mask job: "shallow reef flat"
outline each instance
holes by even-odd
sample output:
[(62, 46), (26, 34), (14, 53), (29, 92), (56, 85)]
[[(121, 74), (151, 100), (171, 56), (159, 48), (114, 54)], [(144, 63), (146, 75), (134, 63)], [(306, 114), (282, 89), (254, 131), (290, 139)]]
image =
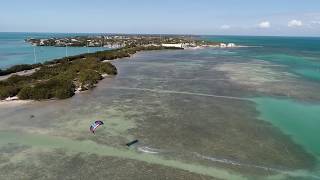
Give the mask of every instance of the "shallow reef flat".
[[(35, 149), (27, 149), (30, 147), (15, 145), (17, 144), (8, 144), (10, 145), (0, 148), (0, 179), (47, 179), (51, 180), (60, 179), (67, 179), (71, 180), (82, 179), (137, 179), (176, 179), (181, 180), (186, 179), (195, 180), (199, 179), (208, 180), (218, 179), (212, 177), (189, 172), (185, 170), (181, 170), (164, 166), (133, 160), (108, 156), (100, 156), (95, 154), (79, 153), (69, 153), (60, 149), (51, 151)], [(15, 157), (8, 158), (13, 155)]]
[[(298, 78), (286, 73), (279, 73), (280, 67), (265, 63), (258, 63), (251, 66), (247, 64), (248, 60), (234, 57), (236, 53), (208, 53), (209, 49), (197, 50), (149, 52), (138, 53), (133, 57), (114, 62), (120, 74), (114, 78), (104, 78), (94, 90), (81, 93), (69, 99), (52, 101), (35, 102), (13, 107), (1, 107), (0, 112), (0, 144), (2, 151), (0, 172), (5, 171), (9, 168), (15, 168), (15, 171), (6, 173), (6, 177), (12, 177), (16, 174), (23, 174), (23, 177), (37, 179), (43, 172), (48, 172), (48, 178), (56, 179), (64, 175), (68, 179), (77, 179), (77, 177), (91, 177), (109, 176), (115, 179), (152, 179), (156, 177), (162, 179), (264, 179), (316, 178), (319, 177), (309, 172), (316, 168), (317, 158), (280, 129), (269, 122), (263, 121), (256, 103), (252, 98), (262, 95), (276, 97), (288, 97), (283, 94), (275, 94), (271, 90), (262, 91), (258, 89), (264, 87), (272, 89), (277, 87), (267, 87), (266, 83), (285, 82), (289, 80), (302, 82)], [(90, 134), (89, 125), (95, 120), (103, 120), (106, 124), (98, 129), (95, 135)], [(135, 147), (127, 148), (124, 144), (138, 138), (139, 142)], [(308, 100), (308, 96), (294, 90), (297, 98)], [(309, 98), (314, 96), (315, 86), (310, 86)], [(30, 154), (30, 161), (24, 160), (26, 152)], [(8, 148), (19, 149), (8, 155)], [(100, 168), (104, 170), (94, 175), (95, 168)], [(42, 169), (41, 166), (48, 166), (48, 170)], [(254, 82), (247, 85), (247, 79)], [(77, 166), (72, 165), (77, 162)], [(12, 155), (13, 159), (8, 158)]]

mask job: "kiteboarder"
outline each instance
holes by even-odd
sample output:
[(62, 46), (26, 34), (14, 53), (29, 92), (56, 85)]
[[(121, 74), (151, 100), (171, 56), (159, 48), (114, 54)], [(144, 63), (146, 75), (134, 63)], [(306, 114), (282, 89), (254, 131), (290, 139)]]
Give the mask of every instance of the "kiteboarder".
[(95, 121), (95, 122), (91, 124), (90, 129), (90, 130), (94, 135), (95, 133), (95, 131), (99, 126), (105, 124), (101, 121)]

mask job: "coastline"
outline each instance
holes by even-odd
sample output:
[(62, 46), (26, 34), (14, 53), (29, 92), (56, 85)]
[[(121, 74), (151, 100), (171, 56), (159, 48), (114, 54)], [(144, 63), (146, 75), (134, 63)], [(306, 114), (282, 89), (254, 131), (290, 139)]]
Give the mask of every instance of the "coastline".
[[(208, 48), (230, 49), (237, 48), (241, 48), (250, 47), (248, 46), (236, 45), (233, 43), (224, 44), (226, 43), (219, 43), (221, 44), (211, 45), (200, 45), (181, 48), (173, 44), (173, 46), (141, 46), (142, 50), (140, 50), (138, 46), (139, 50), (129, 53), (129, 54), (122, 57), (108, 58), (98, 60), (104, 63), (110, 63), (116, 60), (120, 60), (128, 57), (132, 57), (136, 55), (136, 52), (141, 51), (151, 51), (147, 48), (151, 48), (151, 50), (179, 50), (177, 49), (186, 50), (196, 50)], [(83, 59), (87, 58), (86, 56), (94, 55), (105, 52), (115, 50), (115, 51), (124, 49), (127, 47), (122, 47), (118, 49), (100, 51), (92, 53), (78, 54), (80, 55), (71, 56), (59, 59), (54, 59), (43, 64), (35, 64), (29, 65), (32, 66), (36, 65), (35, 66), (35, 68), (20, 71), (11, 73), (6, 75), (0, 75), (0, 82), (8, 80), (10, 77), (17, 76), (30, 76), (36, 72), (43, 66), (54, 66), (61, 63), (63, 60), (68, 59), (66, 60), (71, 59), (71, 62), (77, 59), (77, 58), (81, 58)], [(8, 97), (4, 100), (0, 100), (0, 104), (7, 105), (7, 104), (18, 105), (28, 103), (32, 101), (28, 100), (24, 100), (20, 99), (16, 96), (12, 97)], [(82, 92), (82, 91), (86, 91), (90, 89), (86, 89), (84, 90), (80, 88), (82, 87), (76, 87), (74, 91), (74, 94), (78, 94)], [(106, 74), (101, 74), (101, 79), (103, 79), (113, 74), (109, 74), (105, 73)], [(19, 66), (21, 65), (17, 65), (15, 66)], [(169, 45), (171, 44), (166, 44)], [(145, 48), (147, 49), (142, 49)]]
[[(151, 51), (153, 50), (196, 50), (208, 48), (230, 49), (237, 48), (257, 47), (259, 46), (248, 46), (236, 45), (232, 43), (225, 45), (222, 43), (219, 45), (201, 45), (193, 47), (187, 47), (183, 48), (175, 47), (168, 47), (158, 46), (154, 47), (152, 46), (147, 46), (147, 48), (151, 47)], [(41, 64), (40, 67), (36, 67), (32, 69), (24, 70), (5, 75), (0, 76), (0, 81), (4, 81), (15, 75), (20, 76), (29, 76), (31, 75), (41, 68)], [(103, 50), (105, 51), (100, 51), (92, 53), (88, 53), (72, 56), (67, 57), (59, 59), (55, 59), (51, 61), (46, 62), (49, 66), (53, 66), (60, 63), (60, 61), (66, 59), (71, 58), (73, 59), (78, 57), (85, 58), (86, 55), (98, 54), (102, 52), (111, 51), (109, 50)], [(18, 105), (31, 102), (30, 100), (22, 100), (20, 99), (16, 96), (12, 97), (9, 97), (4, 100), (0, 100), (0, 104), (7, 104)], [(104, 63), (110, 63), (116, 60), (119, 60), (124, 59), (128, 57), (132, 57), (136, 55), (136, 52), (132, 53), (129, 53), (129, 56), (119, 57), (109, 59), (105, 59), (101, 60), (100, 61)], [(84, 91), (86, 91), (89, 89), (83, 90), (79, 87), (76, 87), (74, 93), (74, 94), (78, 94)], [(111, 75), (106, 73), (101, 75), (102, 79)], [(150, 51), (150, 50), (146, 49), (148, 50), (137, 50), (140, 51)], [(118, 49), (112, 49), (115, 50), (120, 50), (124, 48), (120, 48)], [(142, 48), (146, 48), (145, 46), (142, 46)]]
[(39, 68), (33, 68), (35, 69), (26, 70), (13, 73), (6, 75), (0, 76), (0, 81), (6, 80), (6, 79), (10, 78), (10, 77), (15, 75), (22, 76), (27, 76), (32, 74), (37, 70), (39, 70)]
[[(131, 95), (129, 96), (126, 94), (127, 91), (124, 91), (122, 90), (119, 92), (119, 90), (115, 90), (109, 94), (106, 94), (110, 89), (105, 90), (105, 94), (102, 93), (96, 93), (102, 90), (101, 89), (104, 89), (103, 86), (108, 86), (108, 83), (101, 82), (101, 84), (98, 84), (99, 89), (92, 93), (85, 93), (82, 95), (77, 97), (72, 98), (72, 100), (70, 100), (74, 102), (74, 99), (78, 99), (76, 102), (79, 102), (82, 101), (82, 102), (87, 102), (85, 100), (88, 100), (84, 98), (90, 96), (92, 98), (90, 99), (91, 101), (87, 101), (89, 104), (84, 103), (85, 105), (78, 104), (73, 106), (79, 106), (79, 108), (82, 107), (86, 107), (87, 106), (89, 108), (77, 109), (78, 110), (70, 111), (71, 113), (70, 114), (77, 114), (80, 113), (82, 119), (76, 119), (77, 118), (77, 115), (74, 115), (69, 117), (67, 117), (62, 120), (66, 120), (66, 125), (63, 126), (64, 127), (66, 126), (66, 129), (68, 129), (69, 131), (74, 132), (72, 130), (78, 128), (78, 126), (76, 126), (77, 128), (69, 128), (68, 123), (72, 124), (74, 126), (75, 123), (71, 123), (67, 121), (70, 119), (74, 120), (74, 122), (82, 122), (78, 124), (81, 124), (81, 126), (79, 126), (82, 131), (82, 125), (83, 125), (83, 129), (87, 130), (86, 124), (87, 125), (87, 120), (91, 118), (97, 118), (97, 119), (106, 117), (110, 123), (110, 121), (114, 120), (114, 122), (119, 121), (120, 118), (116, 115), (121, 114), (119, 112), (122, 112), (123, 109), (123, 113), (134, 112), (137, 107), (145, 107), (146, 101), (147, 103), (150, 103), (147, 101), (148, 99), (146, 98), (146, 100), (144, 99), (145, 101), (142, 101), (140, 98), (142, 98), (142, 96), (132, 97), (132, 94), (135, 94), (134, 92), (131, 91), (131, 90), (128, 91), (129, 94)], [(200, 157), (201, 161), (210, 161), (210, 163), (215, 163), (218, 164), (218, 166), (221, 166), (219, 164), (220, 159), (215, 159), (214, 153), (213, 155), (209, 153), (204, 153), (203, 160), (201, 159), (201, 156)], [(202, 98), (200, 97), (195, 98), (196, 102), (198, 100), (199, 101), (199, 105), (206, 104), (205, 102), (207, 102), (211, 107), (211, 104), (210, 104), (211, 100), (209, 101), (203, 101), (201, 100)], [(173, 94), (174, 96), (170, 96), (170, 97), (178, 97), (180, 96), (184, 98), (186, 98), (186, 101), (185, 102), (191, 101), (192, 99), (190, 100), (189, 97), (193, 97), (194, 96), (176, 95), (176, 94)], [(228, 109), (230, 109), (230, 106), (226, 106), (226, 104), (223, 104), (225, 102), (221, 100), (221, 101), (218, 102), (214, 100), (214, 104), (212, 104), (214, 106), (219, 104), (225, 105), (223, 107), (227, 107)], [(162, 148), (162, 145), (165, 147), (166, 146), (157, 142), (157, 143), (154, 144), (150, 144), (150, 147)], [(123, 60), (126, 59), (127, 61), (130, 61), (130, 58), (134, 57), (134, 56), (140, 56), (140, 53), (138, 53), (127, 58), (122, 58), (117, 60)], [(167, 107), (176, 111), (177, 114), (183, 114), (182, 111), (179, 111), (180, 108), (175, 109), (171, 107)], [(37, 121), (37, 119), (39, 117), (39, 119), (43, 118), (42, 120), (45, 121), (47, 116), (45, 118), (43, 117), (37, 116), (37, 118), (31, 119), (30, 121)], [(107, 98), (107, 96), (112, 96), (113, 93), (118, 92), (119, 94), (122, 94), (120, 96), (116, 95), (114, 96), (114, 98)], [(165, 98), (162, 98), (163, 97), (163, 94), (158, 96), (158, 97), (161, 97), (159, 100), (162, 100), (158, 102), (161, 102), (161, 104), (166, 104), (162, 102)], [(145, 128), (144, 130), (138, 129), (137, 132), (145, 133), (147, 130)], [(216, 124), (219, 124), (219, 123), (215, 123), (215, 125), (211, 126), (210, 125), (204, 126), (204, 127), (207, 127), (213, 128), (216, 127)], [(152, 132), (150, 134), (144, 134), (144, 136), (152, 137), (152, 134), (154, 134), (154, 132)], [(153, 104), (157, 99), (154, 99), (155, 97), (152, 97), (151, 99), (148, 100), (151, 100)], [(141, 106), (138, 105), (137, 102), (140, 102), (140, 101), (134, 101), (134, 100), (140, 99), (141, 100)], [(150, 53), (151, 56), (153, 52), (141, 52), (141, 54)], [(136, 116), (141, 116), (143, 117), (148, 114), (140, 114)], [(122, 103), (123, 103), (128, 106), (129, 108), (123, 108), (124, 107)], [(111, 124), (111, 128), (107, 130), (110, 131), (110, 129), (112, 130), (115, 127)], [(150, 121), (152, 118), (155, 118), (151, 116), (149, 117), (148, 115), (148, 120)], [(216, 147), (218, 143), (218, 141), (214, 141), (215, 142), (214, 145)], [(220, 113), (218, 112), (215, 114), (212, 115), (215, 116), (220, 117), (217, 114)], [(203, 117), (201, 120), (205, 121), (207, 118), (206, 117)], [(116, 64), (120, 68), (122, 63)], [(101, 98), (104, 98), (103, 96), (106, 96), (105, 100), (100, 100)], [(189, 103), (185, 103), (181, 105), (187, 106)], [(25, 113), (27, 118), (28, 117), (28, 114), (32, 114), (32, 113)], [(121, 119), (128, 120), (126, 118), (131, 116), (127, 116), (125, 118), (121, 118)], [(117, 112), (114, 107), (118, 107), (119, 108)], [(195, 110), (196, 109), (190, 108), (191, 111), (197, 111)], [(192, 121), (194, 118), (190, 118), (190, 121), (192, 125)], [(147, 79), (150, 74), (145, 74)], [(230, 168), (229, 165), (226, 165), (226, 169)], [(48, 100), (49, 102), (48, 104), (55, 104), (50, 102), (51, 100)], [(258, 128), (264, 127), (264, 124), (261, 125)], [(157, 109), (158, 111), (157, 112), (162, 113), (162, 111)], [(144, 96), (147, 96), (148, 93), (144, 93)], [(219, 129), (217, 127), (216, 132), (219, 132)], [(88, 111), (88, 109), (95, 109), (91, 111)], [(235, 137), (245, 137), (241, 135)], [(103, 141), (99, 141), (95, 139), (99, 143), (103, 142)], [(271, 165), (270, 167), (279, 168), (275, 166), (275, 167)], [(183, 69), (181, 72), (187, 70), (187, 69)], [(171, 86), (172, 89), (175, 88), (175, 86)], [(109, 114), (104, 116), (104, 115), (100, 115), (100, 114)], [(61, 110), (61, 112), (66, 112), (67, 111)], [(102, 108), (98, 110), (94, 108)], [(84, 114), (81, 114), (80, 112), (85, 112)], [(242, 166), (239, 166), (239, 168), (244, 168)], [(134, 61), (133, 60), (131, 64), (134, 64)], [(135, 82), (133, 81), (132, 85), (134, 85)], [(90, 115), (85, 116), (85, 113)], [(155, 124), (155, 127), (160, 127)], [(133, 68), (138, 66), (133, 66), (131, 68)], [(203, 99), (210, 99), (210, 98), (203, 98)], [(134, 118), (130, 119), (131, 120), (134, 121)], [(237, 122), (237, 121), (233, 121), (232, 123)], [(265, 141), (261, 141), (262, 142), (262, 145)], [(180, 101), (178, 99), (174, 99), (178, 101)], [(218, 108), (212, 108), (213, 110)], [(158, 121), (159, 117), (156, 117)], [(259, 149), (260, 146), (255, 149)], [(230, 165), (232, 169), (233, 165)], [(269, 172), (268, 168), (266, 171)], [(107, 62), (111, 60), (106, 60)], [(128, 99), (128, 101), (125, 101), (126, 99)], [(97, 104), (92, 104), (93, 102)], [(234, 114), (239, 114), (236, 112)], [(188, 119), (188, 117), (186, 116), (186, 119)], [(220, 123), (223, 123), (224, 121), (222, 121)], [(250, 128), (255, 130), (255, 128)], [(250, 141), (250, 138), (248, 142), (252, 142)], [(268, 143), (266, 142), (266, 145), (268, 145)], [(214, 161), (218, 161), (218, 163), (215, 162)], [(233, 106), (230, 103), (231, 107)], [(241, 109), (242, 106), (238, 109)], [(17, 108), (17, 109), (20, 109), (20, 107)], [(227, 113), (229, 110), (226, 110)], [(114, 112), (114, 114), (111, 113), (111, 112)], [(291, 152), (291, 149), (288, 150)], [(138, 92), (137, 94), (141, 94)], [(124, 98), (124, 97), (128, 97), (128, 98)], [(38, 104), (42, 104), (42, 100), (41, 103)], [(57, 115), (57, 117), (61, 117)], [(163, 118), (163, 120), (165, 120), (165, 118)], [(245, 140), (243, 144), (245, 144)], [(213, 162), (211, 162), (213, 158)], [(190, 53), (192, 50), (190, 50)], [(124, 61), (124, 63), (127, 63)], [(246, 64), (243, 64), (243, 65), (246, 65)], [(162, 75), (162, 74), (159, 74), (159, 75)], [(179, 91), (179, 89), (176, 90)], [(33, 106), (33, 105), (30, 105), (30, 106)], [(168, 123), (171, 123), (168, 121)], [(106, 133), (109, 133), (109, 132), (106, 132)], [(98, 136), (95, 136), (95, 138)], [(165, 142), (165, 144), (168, 142)], [(239, 152), (242, 152), (242, 151), (239, 151)], [(203, 154), (200, 154), (200, 155), (203, 155)], [(196, 91), (196, 89), (194, 89)], [(121, 97), (121, 99), (119, 97)], [(29, 107), (29, 105), (27, 107)], [(183, 122), (185, 122), (185, 120)], [(248, 152), (250, 154), (250, 152)], [(99, 87), (102, 87), (100, 88)]]
[[(141, 51), (164, 50), (180, 50), (184, 48), (156, 46), (142, 46), (138, 47), (126, 47), (118, 49), (102, 51), (91, 53), (82, 54), (75, 56), (66, 57), (61, 59), (57, 59), (41, 64), (37, 64), (35, 68), (31, 69), (29, 68), (35, 65), (18, 65), (12, 68), (8, 71), (14, 71), (15, 69), (19, 69), (27, 68), (27, 70), (19, 71), (2, 76), (0, 76), (0, 80), (2, 88), (1, 97), (2, 99), (1, 104), (9, 104), (7, 103), (18, 104), (14, 101), (32, 100), (55, 99), (64, 99), (72, 97), (74, 95), (86, 90), (93, 89), (97, 83), (106, 77), (118, 74), (117, 73), (117, 68), (110, 62), (112, 61), (128, 57), (130, 57), (136, 53)], [(62, 83), (69, 89), (61, 90), (57, 89), (61, 95), (51, 95), (46, 92), (43, 91), (43, 87), (56, 84), (57, 88), (60, 88), (58, 83)], [(69, 80), (69, 85), (65, 82), (53, 81), (53, 78), (62, 76), (63, 79), (66, 75)], [(38, 93), (37, 90), (41, 93), (46, 93), (42, 95), (30, 95), (30, 93)], [(25, 85), (21, 86), (22, 85), (14, 86), (18, 81), (20, 85), (23, 81)], [(68, 73), (68, 69), (72, 69), (69, 75), (64, 73)], [(78, 72), (74, 75), (74, 68)], [(40, 84), (41, 86), (39, 91), (37, 87)], [(52, 76), (53, 71), (56, 75)], [(12, 89), (17, 89), (12, 92)], [(8, 93), (8, 96), (3, 95)], [(22, 90), (24, 94), (21, 95)], [(46, 75), (48, 71), (49, 75)], [(28, 89), (24, 88), (28, 86)], [(51, 89), (47, 90), (51, 92)], [(66, 69), (62, 71), (61, 69)]]
[[(40, 100), (22, 100), (20, 99), (16, 96), (13, 97), (9, 97), (3, 100), (0, 100), (0, 106), (17, 106), (32, 103)], [(2, 76), (0, 76), (0, 81), (4, 81), (11, 77), (15, 75), (22, 76), (27, 76), (31, 75), (41, 68), (38, 67), (36, 68), (17, 72)], [(112, 60), (108, 59), (103, 60), (100, 62), (109, 63), (110, 63), (114, 61), (118, 61), (123, 59), (135, 57), (134, 56), (138, 54), (136, 53), (132, 54), (131, 53), (129, 57), (125, 57), (113, 59)], [(81, 89), (82, 88), (78, 87), (74, 90), (75, 95), (80, 94), (83, 92), (89, 91), (89, 89), (85, 90), (81, 90)], [(107, 77), (111, 77), (112, 75), (113, 74), (109, 74), (105, 73), (107, 74), (102, 74), (102, 79), (104, 79)], [(202, 49), (206, 47), (201, 47), (199, 48), (186, 48), (186, 50), (191, 50)], [(167, 48), (163, 50), (171, 50), (171, 48)], [(141, 52), (148, 52), (149, 50), (145, 51), (138, 51)], [(49, 100), (57, 100), (55, 99), (46, 99)], [(176, 49), (179, 50), (184, 50), (182, 49)], [(90, 53), (88, 54), (93, 54), (91, 53)], [(97, 85), (99, 83), (98, 81)]]

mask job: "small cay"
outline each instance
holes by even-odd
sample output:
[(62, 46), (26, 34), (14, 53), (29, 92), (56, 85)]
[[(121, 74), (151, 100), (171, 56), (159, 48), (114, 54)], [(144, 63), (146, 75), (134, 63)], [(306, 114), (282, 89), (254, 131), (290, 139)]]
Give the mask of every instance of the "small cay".
[[(136, 47), (127, 47), (111, 50), (107, 50), (94, 53), (90, 53), (58, 59), (43, 64), (21, 65), (17, 65), (5, 70), (0, 71), (0, 75), (10, 75), (7, 79), (0, 81), (0, 100), (9, 99), (13, 99), (9, 97), (17, 97), (22, 100), (30, 99), (34, 100), (51, 99), (65, 99), (73, 96), (76, 91), (82, 91), (94, 88), (98, 82), (108, 75), (117, 75), (117, 68), (109, 62), (104, 61), (107, 60), (112, 60), (120, 58), (129, 57), (139, 51), (171, 49), (182, 49), (178, 48), (157, 46), (140, 47), (134, 46)], [(31, 70), (34, 69), (33, 73), (25, 75), (18, 75), (17, 72)]]

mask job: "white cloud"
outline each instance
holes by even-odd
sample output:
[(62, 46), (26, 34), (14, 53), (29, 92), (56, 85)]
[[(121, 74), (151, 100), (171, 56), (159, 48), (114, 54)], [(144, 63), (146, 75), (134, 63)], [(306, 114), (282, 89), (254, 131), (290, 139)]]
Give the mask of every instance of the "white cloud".
[(224, 29), (230, 29), (232, 27), (229, 25), (223, 25), (219, 28)]
[(270, 28), (271, 27), (271, 23), (268, 21), (264, 21), (258, 24), (260, 25), (257, 25), (261, 28)]
[(288, 22), (288, 27), (299, 27), (303, 25), (302, 21), (298, 20), (292, 20)]

